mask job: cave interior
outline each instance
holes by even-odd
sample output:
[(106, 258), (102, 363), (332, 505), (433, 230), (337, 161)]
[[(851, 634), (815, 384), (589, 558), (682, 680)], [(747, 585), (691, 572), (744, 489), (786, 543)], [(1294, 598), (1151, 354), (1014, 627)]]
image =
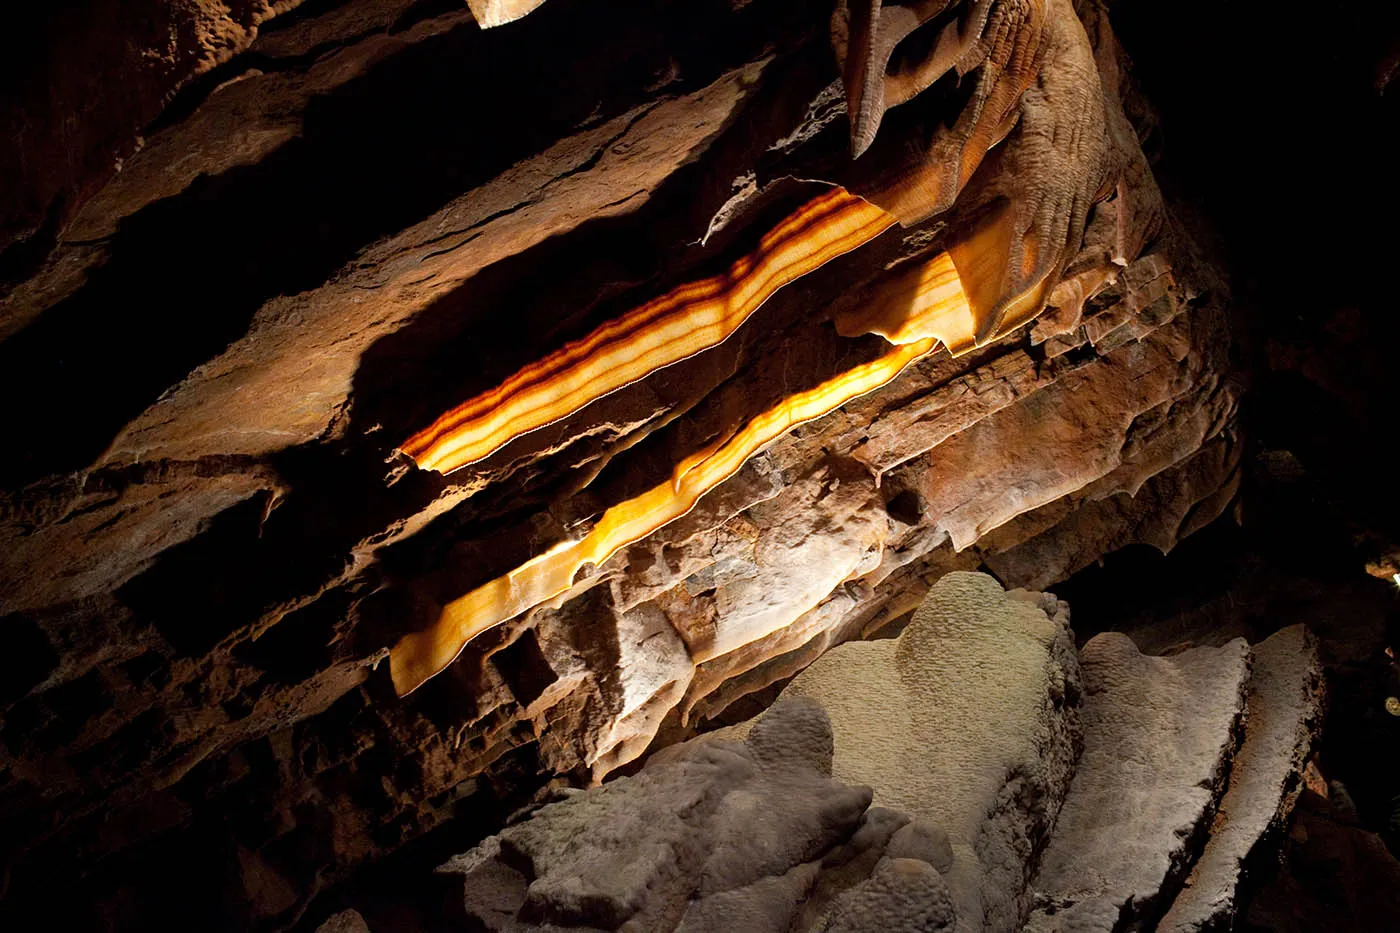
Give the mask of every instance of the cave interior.
[(1400, 6), (1363, 0), (1304, 10), (1253, 0), (617, 0), (66, 0), (10, 10), (0, 82), (0, 929), (328, 933), (1138, 931), (1277, 933), (1400, 929), (1400, 501), (1393, 493), (1400, 193)]

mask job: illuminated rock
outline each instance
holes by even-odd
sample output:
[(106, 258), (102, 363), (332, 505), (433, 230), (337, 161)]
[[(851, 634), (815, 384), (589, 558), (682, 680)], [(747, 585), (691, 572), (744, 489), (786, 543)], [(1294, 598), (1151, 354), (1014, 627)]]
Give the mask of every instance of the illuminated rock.
[[(894, 351), (787, 399), (777, 407), (754, 418), (732, 437), (690, 456), (675, 467), (669, 483), (608, 509), (583, 539), (563, 543), (448, 604), (430, 630), (405, 636), (392, 650), (391, 665), (396, 689), (404, 696), (449, 665), (473, 638), (529, 609), (567, 594), (586, 566), (598, 567), (619, 551), (689, 512), (702, 496), (735, 474), (752, 455), (797, 425), (825, 416), (848, 402), (889, 383), (911, 363), (942, 345), (955, 356), (971, 350), (978, 340), (992, 322), (978, 320), (968, 300), (957, 257), (978, 274), (988, 275), (1001, 250), (980, 240), (969, 247), (958, 246), (896, 276), (852, 316), (836, 321), (843, 337), (875, 332), (897, 347)], [(403, 447), (407, 453), (423, 449), (419, 465), (448, 470), (484, 456), (523, 431), (576, 410), (625, 379), (648, 375), (683, 349), (708, 347), (720, 342), (707, 334), (707, 307), (755, 307), (743, 283), (751, 279), (745, 271), (687, 286), (626, 316), (537, 366), (527, 368), (497, 389), (455, 410)], [(768, 282), (789, 282), (805, 272), (813, 254), (789, 245), (804, 225), (841, 230), (845, 222), (824, 218), (823, 204), (849, 208), (858, 221), (871, 218), (871, 209), (838, 190), (800, 211), (767, 237), (757, 259), (735, 265)], [(693, 654), (698, 663), (722, 655), (788, 624), (795, 615), (792, 607), (737, 643), (723, 639)], [(825, 584), (811, 591), (796, 614), (813, 607), (856, 568), (837, 566)], [(879, 219), (857, 226), (853, 239), (883, 231), (889, 224)], [(691, 302), (683, 296), (697, 293), (712, 297)], [(614, 359), (624, 368), (609, 371)]]
[(864, 244), (892, 226), (895, 220), (878, 208), (837, 188), (811, 201), (764, 236), (755, 252), (735, 262), (727, 273), (686, 285), (641, 306), (524, 369), (496, 388), (463, 403), (408, 440), (400, 448), (422, 468), (446, 473), (484, 458), (514, 438), (558, 420), (631, 383), (726, 340), (778, 289), (842, 254)]
[(925, 827), (903, 814), (870, 806), (869, 788), (849, 787), (831, 778), (831, 727), (818, 703), (786, 698), (761, 717), (743, 741), (701, 738), (655, 755), (639, 773), (550, 804), (440, 867), (437, 874), (453, 881), (453, 895), (468, 925), (495, 933), (625, 928), (692, 933), (733, 930), (749, 933), (837, 933), (877, 933), (881, 930), (952, 931), (953, 906), (936, 861), (948, 868), (946, 857)]
[[(893, 46), (941, 6), (858, 6), (852, 11), (846, 80), (857, 154), (870, 145), (885, 105), (906, 101), (949, 68), (977, 72), (972, 99), (953, 128), (939, 127), (925, 150), (914, 155), (902, 144), (866, 196), (907, 226), (949, 210), (991, 148), (1006, 139), (992, 178), (972, 194), (974, 202), (992, 205), (970, 233), (950, 246), (951, 265), (965, 285), (971, 320), (939, 322), (957, 334), (943, 343), (957, 353), (994, 340), (1039, 315), (1080, 243), (1092, 203), (1103, 199), (1111, 180), (1107, 110), (1093, 53), (1083, 27), (1066, 0), (995, 4), (978, 1), (967, 15), (948, 22), (918, 76), (886, 74)], [(765, 236), (754, 254), (740, 260), (724, 275), (689, 284), (636, 309), (518, 372), (506, 382), (463, 403), (405, 442), (401, 449), (423, 468), (447, 472), (480, 460), (515, 438), (544, 427), (649, 374), (726, 340), (774, 291), (882, 233), (892, 221), (878, 209), (838, 190), (812, 201)], [(946, 277), (942, 254), (925, 273), (905, 274), (913, 296)], [(1077, 273), (1078, 303), (1108, 279), (1110, 264)]]
[(934, 867), (921, 860), (885, 857), (877, 865), (870, 879), (837, 897), (822, 933), (877, 933), (882, 930), (914, 930), (932, 933), (951, 933), (957, 928), (954, 907), (947, 883)]
[[(833, 19), (833, 40), (843, 68), (851, 124), (852, 150), (858, 158), (873, 143), (886, 109), (906, 102), (952, 70), (961, 78), (978, 70), (971, 104), (964, 110), (966, 124), (953, 130), (967, 141), (978, 135), (972, 166), (993, 145), (1005, 134), (1019, 97), (1034, 78), (1041, 63), (1041, 37), (1045, 16), (1046, 0), (1020, 0), (1010, 3), (973, 0), (961, 4), (947, 0), (919, 0), (909, 3), (858, 0), (841, 3)], [(901, 52), (900, 45), (919, 29), (936, 29), (936, 35), (921, 45), (922, 57)], [(972, 173), (970, 167), (960, 165), (964, 179)]]
[(950, 253), (940, 253), (930, 261), (911, 263), (909, 268), (890, 276), (867, 301), (862, 302), (850, 313), (836, 320), (837, 331), (843, 336), (854, 337), (869, 333), (879, 335), (894, 345), (901, 346), (932, 338), (956, 357), (974, 348), (979, 325), (964, 294), (964, 281)]
[(371, 933), (370, 929), (360, 914), (354, 910), (347, 910), (336, 914), (329, 918), (317, 928), (316, 933)]
[(468, 6), (479, 25), (484, 29), (503, 25), (524, 17), (544, 3), (546, 0), (468, 0)]
[(1032, 887), (1039, 907), (1025, 929), (1039, 933), (1117, 930), (1127, 917), (1149, 923), (1163, 909), (1184, 866), (1193, 859), (1192, 842), (1206, 833), (1224, 786), (1242, 722), (1250, 664), (1249, 646), (1240, 638), (1218, 648), (1200, 646), (1170, 657), (1144, 657), (1124, 634), (1109, 631), (1093, 638), (1082, 651), (1085, 697), (1083, 712), (1084, 750)]
[(1005, 593), (996, 581), (982, 574), (952, 573), (936, 583), (899, 639), (848, 643), (829, 651), (795, 678), (782, 695), (814, 698), (829, 710), (835, 741), (833, 775), (841, 781), (872, 786), (877, 804), (912, 814), (948, 832), (954, 860), (947, 877), (961, 930), (1014, 931), (1029, 909), (1021, 893), (1069, 788), (1079, 744), (1079, 671), (1064, 605), (1043, 594)]
[(1302, 775), (1320, 724), (1323, 677), (1314, 637), (1300, 624), (1283, 629), (1253, 647), (1244, 740), (1231, 763), (1229, 783), (1199, 857), (1157, 929), (1165, 933), (1199, 933), (1224, 927), (1237, 913), (1247, 860), (1268, 833), (1282, 830), (1303, 787)]
[[(690, 511), (703, 495), (736, 473), (751, 455), (798, 424), (821, 417), (841, 405), (888, 383), (913, 361), (931, 352), (936, 343), (929, 337), (895, 349), (866, 366), (859, 367), (813, 389), (790, 397), (783, 405), (752, 420), (734, 436), (677, 464), (670, 482), (608, 510), (584, 539), (563, 543), (507, 574), (448, 604), (438, 622), (426, 632), (408, 635), (393, 648), (391, 663), (395, 685), (401, 695), (409, 693), (451, 663), (471, 639), (530, 608), (566, 594), (585, 565), (598, 566), (623, 547), (637, 541)], [(826, 594), (813, 593), (813, 603)]]
[[(1228, 926), (1246, 858), (1292, 807), (1319, 715), (1320, 672), (1310, 636), (1300, 625), (1283, 630), (1251, 649), (1238, 639), (1219, 648), (1196, 648), (1168, 657), (1145, 657), (1119, 632), (1100, 634), (1084, 648), (1083, 679), (1064, 619), (1066, 605), (1045, 594), (1006, 592), (982, 574), (953, 573), (938, 582), (899, 639), (841, 645), (803, 671), (764, 714), (658, 752), (635, 774), (547, 805), (440, 868), (469, 923), (502, 933), (635, 927), (696, 933), (732, 929), (786, 933), (879, 933), (885, 931), (1116, 931), (1123, 922), (1186, 933)], [(1239, 703), (1248, 680), (1248, 717)], [(1041, 886), (1058, 877), (1059, 891)], [(1034, 885), (1027, 874), (1040, 861)]]
[(990, 2), (978, 2), (967, 18), (957, 17), (943, 25), (931, 46), (933, 52), (921, 61), (901, 61), (893, 68), (891, 59), (898, 45), (926, 23), (957, 5), (946, 0), (929, 0), (911, 4), (872, 2), (842, 2), (833, 15), (833, 43), (842, 65), (850, 123), (853, 155), (861, 156), (874, 140), (886, 109), (905, 102), (956, 66), (960, 75), (969, 70), (964, 61), (986, 22)]
[[(1132, 147), (1110, 134), (1111, 110), (1092, 45), (1069, 0), (1019, 0), (1013, 3), (972, 3), (965, 16), (950, 18), (923, 67), (940, 72), (954, 65), (973, 82), (972, 99), (949, 125), (930, 119), (927, 143), (915, 149), (894, 138), (876, 144), (868, 155), (874, 170), (852, 189), (910, 225), (947, 212), (956, 205), (978, 215), (950, 251), (961, 275), (970, 283), (968, 297), (979, 325), (978, 346), (1030, 320), (1042, 311), (1065, 268), (1078, 253), (1092, 206), (1106, 198), (1132, 162)], [(880, 68), (859, 98), (873, 101), (881, 95), (867, 87), (888, 80)], [(894, 7), (899, 20), (909, 16), (909, 7)]]
[[(158, 0), (139, 0), (118, 14), (87, 8), (59, 21), (40, 17), (15, 26), (15, 35), (24, 36), (25, 51), (44, 54), (18, 60), (14, 83), (7, 74), (0, 104), (0, 125), (13, 128), (13, 134), (0, 159), (0, 253), (53, 235), (53, 228), (76, 220), (84, 201), (99, 191), (147, 142), (141, 135), (179, 90), (248, 49), (268, 22), (297, 8), (303, 0), (197, 0), (172, 4)], [(0, 339), (11, 335), (28, 316), (21, 313), (15, 321), (2, 312), (5, 289), (0, 289)], [(94, 106), (94, 93), (121, 87), (120, 102), (104, 107)], [(116, 27), (126, 30), (121, 41), (110, 41)]]

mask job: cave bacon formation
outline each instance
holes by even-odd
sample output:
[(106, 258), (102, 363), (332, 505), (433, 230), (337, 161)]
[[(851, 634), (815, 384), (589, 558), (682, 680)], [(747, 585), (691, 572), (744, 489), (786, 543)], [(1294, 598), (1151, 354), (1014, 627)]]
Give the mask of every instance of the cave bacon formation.
[(895, 224), (895, 218), (872, 204), (834, 187), (804, 204), (765, 235), (754, 252), (740, 258), (724, 273), (681, 286), (601, 326), (584, 337), (527, 366), (496, 387), (463, 402), (406, 441), (400, 448), (422, 468), (447, 473), (485, 458), (515, 438), (551, 424), (652, 373), (724, 342), (779, 288), (877, 237)]
[(689, 512), (705, 493), (736, 473), (751, 456), (795, 426), (822, 417), (855, 398), (886, 385), (913, 362), (944, 346), (957, 353), (975, 346), (976, 323), (952, 256), (945, 251), (894, 279), (868, 307), (837, 322), (838, 332), (850, 336), (877, 332), (894, 347), (872, 361), (846, 370), (810, 389), (796, 393), (751, 419), (735, 434), (689, 456), (673, 469), (670, 480), (608, 509), (583, 539), (562, 542), (510, 572), (449, 603), (429, 629), (405, 636), (391, 652), (391, 675), (397, 691), (404, 696), (450, 665), (472, 639), (527, 610), (563, 595), (573, 586), (576, 574), (587, 564), (600, 565), (612, 555)]
[[(895, 272), (878, 284), (867, 304), (837, 316), (835, 329), (845, 338), (877, 333), (894, 347), (882, 355), (794, 394), (675, 466), (668, 482), (609, 508), (586, 536), (559, 545), (450, 602), (427, 630), (405, 635), (391, 651), (391, 675), (398, 694), (406, 695), (449, 666), (472, 639), (530, 609), (567, 594), (584, 565), (594, 566), (681, 516), (759, 451), (798, 424), (816, 419), (892, 381), (910, 364), (941, 347), (956, 355), (1003, 337), (1038, 315), (1082, 243), (1090, 207), (1113, 192), (1119, 173), (1105, 100), (1087, 35), (1067, 0), (971, 0), (960, 16), (944, 17), (955, 4), (929, 2), (906, 6), (857, 5), (834, 20), (833, 40), (844, 67), (854, 153), (864, 153), (849, 190), (836, 186), (794, 211), (724, 274), (681, 286), (617, 318), (453, 409), (400, 447), (419, 467), (446, 473), (487, 457), (516, 437), (553, 423), (645, 376), (724, 342), (776, 290), (899, 224), (908, 227), (957, 207), (961, 216), (946, 250)], [(941, 122), (918, 148), (902, 137), (873, 139), (886, 108), (906, 102), (950, 70), (975, 82), (960, 114)], [(942, 32), (922, 62), (891, 73), (887, 64), (901, 38), (930, 22)]]

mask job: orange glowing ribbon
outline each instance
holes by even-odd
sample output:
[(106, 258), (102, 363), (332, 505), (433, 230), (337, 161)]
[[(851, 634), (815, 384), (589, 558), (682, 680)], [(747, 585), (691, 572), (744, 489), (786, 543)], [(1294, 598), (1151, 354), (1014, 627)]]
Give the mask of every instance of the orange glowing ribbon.
[(573, 587), (577, 573), (586, 565), (600, 565), (619, 550), (688, 513), (703, 495), (734, 474), (755, 453), (797, 425), (824, 416), (851, 400), (887, 384), (909, 365), (942, 344), (959, 353), (974, 346), (976, 323), (952, 256), (945, 252), (891, 280), (891, 286), (858, 313), (837, 321), (842, 334), (879, 333), (896, 346), (892, 351), (788, 398), (752, 419), (732, 436), (686, 458), (673, 470), (671, 480), (607, 510), (584, 539), (563, 542), (519, 567), (449, 603), (432, 627), (406, 636), (391, 650), (390, 671), (396, 690), (404, 696), (450, 665), (473, 638), (529, 609), (564, 595)]
[(580, 540), (563, 542), (512, 571), (447, 604), (436, 624), (426, 631), (405, 636), (391, 652), (390, 671), (398, 693), (405, 695), (448, 666), (474, 637), (525, 611), (562, 595), (573, 586), (576, 573), (587, 564), (599, 565), (619, 550), (688, 513), (705, 493), (733, 474), (757, 451), (798, 424), (821, 417), (848, 401), (889, 382), (911, 362), (933, 350), (936, 341), (930, 337), (902, 347), (805, 392), (799, 393), (754, 418), (726, 442), (689, 456), (674, 469), (670, 481), (608, 509), (589, 534)]
[(833, 188), (806, 203), (765, 235), (754, 252), (735, 261), (727, 272), (679, 287), (631, 311), (519, 371), (503, 383), (464, 402), (409, 439), (399, 448), (422, 468), (446, 473), (483, 459), (517, 437), (559, 421), (595, 401), (656, 371), (726, 341), (776, 290), (878, 236), (895, 223), (893, 216), (840, 188)]

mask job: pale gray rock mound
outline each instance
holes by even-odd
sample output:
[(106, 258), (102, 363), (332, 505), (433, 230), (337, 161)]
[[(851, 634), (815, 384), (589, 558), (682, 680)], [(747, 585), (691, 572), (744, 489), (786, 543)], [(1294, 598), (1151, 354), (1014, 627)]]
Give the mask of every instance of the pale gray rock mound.
[(881, 860), (870, 878), (838, 897), (822, 933), (940, 933), (955, 929), (954, 908), (947, 884), (937, 870), (925, 862), (907, 858), (886, 858)]
[(1236, 908), (1236, 895), (1245, 861), (1269, 830), (1279, 827), (1288, 818), (1302, 788), (1301, 775), (1321, 720), (1322, 672), (1314, 640), (1303, 625), (1293, 625), (1254, 646), (1245, 737), (1231, 767), (1229, 783), (1206, 844), (1184, 887), (1157, 928), (1164, 933), (1188, 933), (1227, 928)]
[(950, 841), (946, 832), (920, 819), (915, 819), (898, 830), (891, 839), (885, 854), (892, 858), (912, 858), (927, 862), (943, 873), (952, 867), (954, 857)]
[(789, 685), (782, 695), (817, 698), (830, 714), (835, 743), (832, 775), (841, 782), (870, 785), (878, 804), (905, 812), (945, 834), (952, 859), (945, 876), (962, 930), (1015, 930), (1029, 909), (1024, 894), (1029, 874), (1068, 789), (1079, 744), (1079, 670), (1064, 604), (1045, 594), (1004, 591), (994, 579), (984, 574), (956, 572), (939, 579), (898, 640), (846, 643), (824, 654)]
[(1083, 754), (1034, 884), (1036, 910), (1025, 929), (1039, 933), (1084, 933), (1134, 928), (1156, 916), (1193, 855), (1193, 842), (1207, 832), (1221, 794), (1245, 710), (1245, 691), (1249, 676), (1249, 646), (1240, 638), (1221, 647), (1194, 648), (1171, 657), (1144, 657), (1127, 636), (1109, 631), (1090, 640), (1081, 653), (1085, 693), (1083, 709)]
[[(881, 807), (873, 807), (866, 812), (861, 825), (848, 842), (830, 852), (822, 859), (820, 876), (808, 895), (793, 925), (796, 931), (818, 930), (826, 922), (836, 900), (846, 892), (868, 880), (886, 855), (909, 854), (907, 845), (903, 853), (896, 852), (895, 838), (912, 823), (907, 815)], [(936, 849), (929, 848), (928, 854), (942, 857)]]
[(766, 878), (744, 887), (712, 894), (690, 903), (676, 933), (710, 933), (714, 931), (751, 931), (755, 933), (787, 933), (800, 904), (805, 900), (821, 868), (817, 863), (804, 863), (779, 876)]
[[(728, 931), (771, 933), (813, 929), (831, 916), (841, 930), (940, 930), (952, 908), (935, 863), (946, 867), (951, 856), (946, 838), (934, 827), (882, 808), (870, 809), (871, 791), (832, 780), (832, 733), (824, 710), (809, 698), (783, 698), (760, 719), (743, 742), (708, 739), (678, 745), (655, 755), (639, 773), (546, 806), (438, 870), (461, 882), (461, 902), (468, 921), (494, 933), (555, 930)], [(869, 926), (846, 902), (881, 904), (871, 917), (909, 917), (908, 924)]]

